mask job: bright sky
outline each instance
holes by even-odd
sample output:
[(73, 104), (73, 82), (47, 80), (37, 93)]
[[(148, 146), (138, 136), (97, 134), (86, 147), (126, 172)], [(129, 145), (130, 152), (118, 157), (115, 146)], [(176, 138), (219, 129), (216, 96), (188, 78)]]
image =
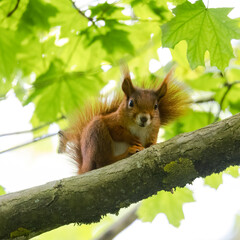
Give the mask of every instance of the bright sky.
[[(159, 214), (152, 223), (143, 223), (139, 221), (134, 222), (129, 228), (115, 238), (117, 240), (136, 239), (140, 240), (145, 239), (157, 240), (162, 239), (166, 240), (170, 239), (199, 240), (224, 240), (232, 238), (226, 236), (233, 228), (236, 213), (240, 215), (240, 178), (235, 179), (225, 174), (224, 183), (217, 191), (203, 185), (202, 179), (197, 179), (190, 187), (193, 191), (196, 202), (187, 204), (183, 207), (185, 216), (179, 229), (169, 225), (165, 215)], [(4, 186), (7, 192), (12, 192), (42, 184), (52, 180), (59, 179), (70, 176), (74, 174), (74, 168), (65, 157), (56, 153), (58, 139), (55, 137), (36, 144), (3, 154), (0, 154), (0, 185)], [(1, 112), (0, 123), (0, 134), (24, 130), (32, 128), (29, 122), (34, 109), (34, 105), (29, 105), (23, 108), (18, 100), (15, 98), (13, 93), (9, 93), (9, 98), (5, 101), (0, 101), (0, 108)], [(27, 141), (32, 140), (32, 134), (26, 134), (0, 138), (0, 151)], [(231, 18), (240, 17), (240, 0), (209, 0), (209, 7), (236, 7), (230, 14)], [(165, 65), (166, 59), (160, 59), (158, 64)], [(51, 131), (56, 132), (58, 127), (52, 126)], [(55, 150), (48, 146), (52, 144)], [(206, 6), (208, 1), (204, 0)], [(154, 68), (154, 60), (152, 66)]]

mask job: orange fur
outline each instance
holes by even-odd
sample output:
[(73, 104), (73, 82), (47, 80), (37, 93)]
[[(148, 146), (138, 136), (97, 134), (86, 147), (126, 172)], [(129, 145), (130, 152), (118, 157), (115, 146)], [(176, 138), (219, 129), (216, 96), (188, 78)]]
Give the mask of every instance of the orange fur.
[(190, 97), (187, 92), (186, 88), (181, 84), (177, 82), (170, 78), (168, 81), (168, 86), (166, 95), (159, 101), (159, 109), (161, 121), (161, 125), (165, 125), (171, 122), (184, 115), (188, 109), (188, 108), (190, 101)]
[(116, 92), (112, 100), (113, 101), (108, 102), (108, 97), (100, 97), (88, 102), (86, 102), (83, 108), (75, 114), (75, 116), (70, 119), (70, 127), (64, 131), (60, 131), (60, 142), (58, 152), (61, 153), (66, 152), (74, 161), (80, 167), (82, 164), (82, 155), (80, 145), (80, 141), (83, 130), (90, 121), (96, 116), (102, 115), (106, 115), (116, 111), (121, 103), (123, 98), (123, 94)]
[[(97, 168), (107, 165), (122, 159), (156, 143), (158, 132), (160, 125), (164, 125), (181, 116), (185, 113), (188, 107), (189, 97), (184, 88), (178, 83), (172, 80), (171, 72), (166, 76), (160, 87), (155, 83), (150, 86), (150, 90), (143, 89), (134, 87), (131, 82), (130, 75), (127, 68), (125, 68), (123, 85), (122, 86), (125, 96), (121, 92), (117, 92), (111, 101), (106, 97), (97, 98), (92, 102), (86, 104), (84, 108), (78, 113), (76, 118), (68, 129), (60, 134), (60, 145), (59, 152), (66, 152), (78, 165), (78, 173), (82, 173)], [(137, 123), (143, 119), (147, 115), (150, 126), (141, 128)], [(116, 156), (114, 154), (114, 145), (117, 145), (118, 150), (121, 144), (123, 145), (123, 151)], [(154, 102), (157, 102), (158, 112), (154, 109)], [(133, 107), (128, 106), (132, 98), (134, 103)]]

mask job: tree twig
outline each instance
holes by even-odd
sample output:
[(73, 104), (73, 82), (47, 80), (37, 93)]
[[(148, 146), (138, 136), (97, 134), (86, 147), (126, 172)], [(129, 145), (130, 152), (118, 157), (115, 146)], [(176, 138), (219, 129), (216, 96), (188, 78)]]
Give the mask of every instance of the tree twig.
[(57, 119), (53, 122), (49, 122), (39, 126), (32, 129), (26, 130), (15, 132), (0, 134), (0, 137), (4, 137), (13, 135), (24, 134), (34, 132), (43, 128), (50, 125), (63, 119), (65, 119), (65, 116), (63, 116)]
[(17, 9), (19, 5), (20, 1), (21, 0), (17, 0), (17, 2), (15, 6), (12, 11), (10, 11), (7, 15), (7, 17), (10, 17)]
[(6, 100), (6, 96), (0, 96), (0, 101)]
[(161, 20), (155, 19), (145, 19), (136, 17), (129, 19), (130, 18), (122, 19), (124, 18), (118, 19), (117, 18), (111, 19), (107, 19), (103, 17), (103, 15), (107, 9), (103, 9), (102, 13), (101, 13), (100, 17), (96, 18), (87, 17), (82, 10), (80, 10), (72, 0), (70, 0), (74, 7), (79, 13), (81, 15), (85, 18), (92, 22), (94, 26), (95, 24), (95, 22), (98, 21), (102, 20), (105, 21), (110, 21), (114, 20), (121, 21), (125, 21), (130, 20), (144, 22), (161, 22)]
[(218, 113), (217, 113), (215, 118), (214, 121), (215, 122), (219, 120), (219, 117), (222, 110), (223, 104), (224, 101), (230, 91), (232, 87), (233, 86), (237, 84), (240, 84), (240, 81), (236, 80), (238, 81), (235, 81), (231, 83), (226, 82), (224, 85), (226, 88), (227, 86), (227, 88), (223, 95), (219, 104), (219, 109)]
[(221, 101), (220, 101), (218, 113), (217, 113), (215, 118), (214, 121), (214, 122), (218, 121), (220, 114), (222, 110), (223, 103), (227, 95), (231, 89), (232, 85), (228, 85), (226, 90), (222, 97)]
[(43, 135), (39, 137), (34, 138), (33, 140), (19, 145), (12, 147), (8, 149), (6, 149), (2, 151), (0, 151), (0, 155), (1, 154), (15, 150), (28, 145), (44, 139), (49, 138), (58, 134), (58, 133), (59, 132), (55, 133)]
[(89, 17), (86, 16), (83, 11), (80, 10), (76, 5), (76, 3), (71, 0), (70, 0), (73, 6), (79, 13), (81, 15), (90, 21), (93, 22), (93, 18)]
[(93, 240), (111, 240), (121, 232), (125, 229), (137, 219), (138, 219), (137, 211), (140, 205), (139, 204), (128, 211), (124, 216), (119, 219), (114, 223), (102, 234), (98, 237)]
[(212, 102), (216, 100), (212, 97), (208, 98), (205, 98), (194, 100), (190, 103), (197, 104), (209, 102)]

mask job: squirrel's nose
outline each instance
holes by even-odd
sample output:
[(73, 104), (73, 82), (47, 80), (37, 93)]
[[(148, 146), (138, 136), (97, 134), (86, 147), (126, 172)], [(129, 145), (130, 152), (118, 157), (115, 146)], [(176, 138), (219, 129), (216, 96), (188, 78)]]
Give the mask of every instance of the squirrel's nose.
[(148, 119), (147, 117), (143, 116), (141, 117), (140, 118), (140, 119), (142, 123), (146, 123)]

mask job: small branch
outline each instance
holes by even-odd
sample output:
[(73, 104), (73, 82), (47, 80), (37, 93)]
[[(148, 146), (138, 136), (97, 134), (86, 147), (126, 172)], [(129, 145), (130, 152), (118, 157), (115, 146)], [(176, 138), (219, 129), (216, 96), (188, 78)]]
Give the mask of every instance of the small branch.
[(35, 138), (31, 141), (27, 142), (23, 144), (18, 145), (14, 147), (1, 151), (0, 154), (1, 154), (12, 151), (17, 149), (28, 145), (44, 139), (54, 136), (58, 134), (58, 131), (57, 133), (49, 134), (45, 135)]
[(225, 84), (226, 86), (229, 85), (233, 85), (240, 84), (240, 80), (237, 80), (231, 83), (227, 83)]
[(19, 5), (20, 1), (21, 0), (17, 0), (17, 2), (15, 6), (12, 11), (7, 14), (7, 17), (10, 17), (17, 9)]
[(6, 100), (8, 98), (5, 96), (0, 96), (0, 101)]
[(79, 13), (81, 15), (90, 21), (94, 23), (93, 18), (89, 17), (88, 17), (83, 13), (85, 12), (83, 12), (76, 6), (75, 2), (74, 2), (71, 0), (70, 0), (73, 6)]
[(230, 91), (232, 87), (233, 86), (237, 84), (240, 84), (240, 81), (239, 80), (231, 83), (226, 82), (224, 85), (226, 88), (227, 86), (227, 88), (224, 94), (223, 95), (219, 105), (219, 109), (218, 113), (217, 113), (215, 118), (214, 121), (215, 122), (219, 120), (219, 117), (222, 110), (223, 103), (225, 99)]
[(102, 234), (98, 237), (93, 240), (111, 240), (121, 232), (125, 229), (137, 219), (138, 219), (137, 211), (139, 207), (139, 205), (136, 206), (128, 212), (122, 217), (114, 223)]
[(107, 9), (104, 9), (100, 16), (101, 17), (99, 17), (94, 20), (93, 18), (89, 17), (86, 16), (83, 11), (82, 11), (76, 6), (75, 2), (72, 2), (72, 0), (70, 0), (75, 9), (79, 12), (79, 14), (93, 23), (93, 25), (95, 25), (95, 21), (101, 21), (99, 20), (108, 21), (114, 20), (117, 21), (125, 21), (130, 20), (134, 21), (147, 22), (160, 22), (160, 20), (156, 19), (143, 19), (135, 17), (130, 19), (129, 18), (123, 19), (116, 19), (118, 18), (111, 19), (107, 19), (103, 17), (104, 14)]
[(75, 6), (75, 3), (73, 3), (73, 4), (76, 9), (82, 16), (86, 18), (90, 21), (93, 22), (93, 18), (89, 17), (88, 17), (79, 9)]
[(208, 98), (206, 98), (195, 100), (194, 100), (190, 103), (197, 104), (209, 102), (212, 102), (216, 100), (212, 97)]
[[(235, 81), (231, 83), (226, 83), (225, 82), (224, 87), (227, 87), (227, 89), (223, 96), (222, 100), (221, 98), (220, 106), (222, 107), (224, 99), (226, 98), (226, 96), (230, 90), (232, 86), (237, 85), (235, 84), (240, 84), (240, 80), (236, 80), (238, 81)], [(195, 104), (210, 102), (217, 101), (213, 98), (215, 97), (208, 97), (210, 98), (205, 98), (194, 100), (190, 103)]]
[(33, 129), (21, 131), (9, 133), (0, 134), (0, 137), (4, 137), (13, 135), (24, 134), (32, 132), (34, 132), (43, 128), (52, 124), (53, 123), (57, 122), (63, 119), (65, 119), (65, 116), (63, 116), (57, 119), (57, 120), (53, 122), (49, 122), (34, 128)]
[(113, 19), (109, 18), (107, 19), (103, 17), (99, 17), (94, 20), (96, 21), (101, 21), (99, 20), (108, 21), (113, 21), (111, 20), (120, 21), (130, 21), (128, 20), (139, 22), (161, 22), (160, 20), (156, 19), (145, 19), (136, 17), (132, 18), (124, 18), (126, 19), (122, 18), (121, 19), (119, 18), (115, 18)]

